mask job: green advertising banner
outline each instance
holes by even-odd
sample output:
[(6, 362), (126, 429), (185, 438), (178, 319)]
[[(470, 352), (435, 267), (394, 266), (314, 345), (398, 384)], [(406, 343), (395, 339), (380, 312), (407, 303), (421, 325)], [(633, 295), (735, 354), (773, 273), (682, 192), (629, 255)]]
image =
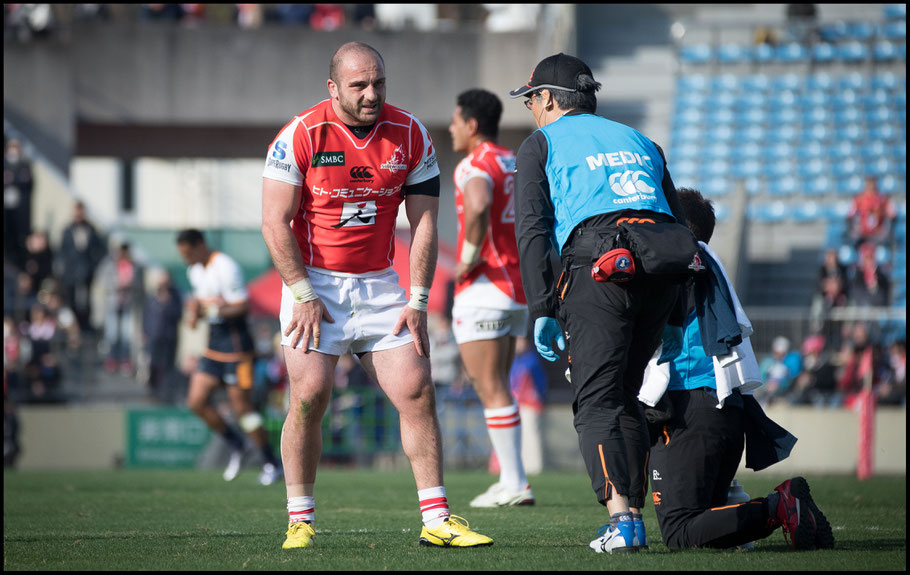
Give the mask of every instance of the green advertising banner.
[(198, 457), (210, 440), (211, 432), (204, 422), (187, 409), (171, 408), (139, 408), (126, 410), (126, 451), (125, 466), (130, 467), (159, 468), (191, 468), (195, 466)]

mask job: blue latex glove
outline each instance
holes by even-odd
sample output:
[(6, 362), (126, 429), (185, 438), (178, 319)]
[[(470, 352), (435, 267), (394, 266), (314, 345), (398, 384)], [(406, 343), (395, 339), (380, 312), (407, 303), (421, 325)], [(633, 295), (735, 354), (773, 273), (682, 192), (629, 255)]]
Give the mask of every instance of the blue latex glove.
[(661, 355), (658, 360), (658, 365), (665, 363), (674, 359), (681, 353), (683, 340), (683, 331), (682, 327), (666, 325), (663, 334), (663, 347)]
[(551, 317), (540, 317), (535, 321), (534, 328), (534, 341), (536, 349), (541, 356), (548, 361), (555, 362), (559, 357), (552, 347), (552, 341), (555, 339), (560, 350), (565, 350), (565, 340), (562, 332), (556, 319)]

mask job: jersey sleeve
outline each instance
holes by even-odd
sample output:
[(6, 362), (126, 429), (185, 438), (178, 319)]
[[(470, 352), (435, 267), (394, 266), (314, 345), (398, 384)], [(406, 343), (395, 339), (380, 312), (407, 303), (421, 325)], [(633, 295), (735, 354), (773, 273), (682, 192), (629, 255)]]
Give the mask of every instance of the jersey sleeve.
[(303, 184), (306, 161), (301, 161), (305, 156), (304, 144), (299, 136), (299, 132), (304, 129), (299, 120), (295, 119), (282, 129), (269, 148), (262, 177), (280, 181), (299, 186)]
[(437, 154), (427, 129), (414, 117), (414, 125), (411, 132), (411, 155), (409, 168), (410, 170), (405, 181), (406, 186), (420, 183), (440, 175), (437, 163)]
[(230, 304), (238, 303), (248, 300), (248, 295), (240, 266), (232, 259), (222, 254), (218, 266), (218, 273), (219, 279), (223, 286), (223, 296), (226, 302)]

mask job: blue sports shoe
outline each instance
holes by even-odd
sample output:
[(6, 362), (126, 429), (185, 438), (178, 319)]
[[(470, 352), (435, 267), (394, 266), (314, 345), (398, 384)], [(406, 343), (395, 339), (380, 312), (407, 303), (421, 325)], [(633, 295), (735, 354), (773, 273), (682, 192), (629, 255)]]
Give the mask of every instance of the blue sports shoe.
[(597, 532), (598, 538), (590, 542), (589, 546), (598, 553), (631, 552), (638, 552), (639, 548), (636, 544), (634, 521), (618, 521), (616, 528), (612, 528), (609, 524), (604, 525)]
[(634, 525), (634, 546), (640, 549), (649, 549), (648, 545), (644, 522), (640, 519), (636, 519), (633, 521)]

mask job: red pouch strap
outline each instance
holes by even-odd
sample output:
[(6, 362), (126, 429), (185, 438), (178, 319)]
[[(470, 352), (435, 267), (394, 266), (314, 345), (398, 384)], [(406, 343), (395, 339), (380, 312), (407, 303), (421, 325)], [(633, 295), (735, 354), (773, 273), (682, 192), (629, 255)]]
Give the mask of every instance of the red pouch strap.
[(633, 258), (631, 252), (627, 249), (619, 248), (608, 251), (604, 254), (596, 261), (592, 267), (592, 277), (595, 281), (602, 282), (606, 282), (619, 283), (631, 280), (635, 274), (635, 267)]

